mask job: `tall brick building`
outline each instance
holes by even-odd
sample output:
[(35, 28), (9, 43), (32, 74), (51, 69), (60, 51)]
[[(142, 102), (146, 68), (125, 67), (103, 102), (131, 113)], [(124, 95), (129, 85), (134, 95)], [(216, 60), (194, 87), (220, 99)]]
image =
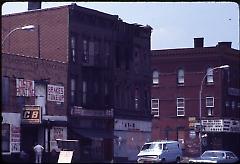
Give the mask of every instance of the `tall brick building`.
[[(200, 101), (199, 91), (200, 92), (201, 81), (203, 80), (201, 98), (201, 120), (203, 127), (201, 136), (202, 138), (202, 150), (213, 149), (222, 149), (231, 150), (240, 155), (239, 149), (240, 143), (240, 93), (240, 68), (239, 70), (240, 59), (239, 50), (231, 49), (231, 42), (220, 42), (214, 47), (203, 47), (203, 38), (194, 38), (194, 48), (173, 49), (159, 50), (152, 50), (151, 63), (153, 79), (152, 92), (152, 113), (154, 116), (152, 124), (152, 139), (172, 139), (181, 141), (184, 150), (184, 154), (188, 156), (198, 156), (200, 151), (199, 142), (199, 128), (200, 122), (199, 117), (200, 109), (199, 105)], [(211, 71), (214, 68), (223, 65), (229, 65), (229, 69), (215, 69)]]
[(2, 36), (6, 35), (14, 28), (26, 25), (34, 25), (35, 29), (31, 32), (19, 31), (14, 32), (5, 42), (1, 50), (7, 53), (25, 55), (35, 58), (59, 62), (67, 64), (67, 73), (65, 77), (67, 78), (67, 84), (64, 92), (67, 97), (67, 105), (66, 109), (68, 118), (68, 125), (67, 127), (68, 139), (78, 139), (80, 143), (81, 153), (81, 159), (93, 159), (98, 161), (124, 158), (130, 160), (135, 160), (140, 147), (144, 142), (151, 139), (151, 130), (150, 99), (151, 80), (150, 61), (150, 47), (151, 27), (137, 24), (131, 24), (124, 22), (116, 15), (112, 15), (85, 8), (73, 4), (71, 5), (53, 8), (33, 10), (21, 13), (2, 16)]

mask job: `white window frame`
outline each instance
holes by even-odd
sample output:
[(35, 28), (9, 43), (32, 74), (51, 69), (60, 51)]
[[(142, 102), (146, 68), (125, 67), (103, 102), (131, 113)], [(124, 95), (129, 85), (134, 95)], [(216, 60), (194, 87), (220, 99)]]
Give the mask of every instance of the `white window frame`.
[(154, 70), (152, 75), (153, 77), (152, 76), (153, 80), (152, 83), (153, 81), (153, 85), (158, 85), (159, 83), (159, 72), (156, 70)]
[[(214, 97), (206, 97), (206, 107), (209, 108), (213, 108), (214, 106)], [(213, 100), (210, 102), (208, 101)]]
[(210, 66), (207, 70), (207, 83), (213, 83), (214, 81), (213, 74), (213, 70)]
[(178, 80), (178, 84), (184, 84), (184, 69), (180, 68), (179, 70), (178, 68), (178, 78), (177, 76)]
[[(155, 117), (159, 117), (159, 99), (151, 99), (151, 114), (155, 115), (153, 116)], [(158, 114), (153, 114), (156, 113)], [(157, 102), (154, 102), (155, 101)]]
[[(177, 98), (177, 116), (185, 116), (185, 99), (183, 98)], [(184, 114), (179, 114), (182, 113)]]

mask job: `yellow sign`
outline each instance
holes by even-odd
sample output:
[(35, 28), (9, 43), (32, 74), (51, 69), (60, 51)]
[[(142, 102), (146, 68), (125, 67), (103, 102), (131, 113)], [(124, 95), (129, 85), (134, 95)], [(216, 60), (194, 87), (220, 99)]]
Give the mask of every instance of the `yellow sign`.
[(40, 124), (41, 122), (41, 107), (39, 106), (26, 106), (23, 108), (22, 115), (22, 123), (25, 124)]

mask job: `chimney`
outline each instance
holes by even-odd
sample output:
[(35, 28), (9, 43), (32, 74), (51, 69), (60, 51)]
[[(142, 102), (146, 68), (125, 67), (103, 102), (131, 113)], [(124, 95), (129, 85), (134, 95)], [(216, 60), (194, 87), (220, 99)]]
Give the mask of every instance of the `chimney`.
[(216, 47), (228, 48), (232, 48), (231, 47), (232, 42), (218, 42), (217, 46)]
[(28, 2), (28, 10), (32, 10), (41, 9), (41, 2)]
[(194, 38), (194, 48), (199, 48), (203, 47), (204, 42), (204, 38)]

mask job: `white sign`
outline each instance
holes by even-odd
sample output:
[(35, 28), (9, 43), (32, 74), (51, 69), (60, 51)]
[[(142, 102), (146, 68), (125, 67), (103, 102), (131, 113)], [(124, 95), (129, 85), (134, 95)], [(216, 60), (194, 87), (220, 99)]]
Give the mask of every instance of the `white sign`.
[(16, 80), (16, 96), (24, 96), (26, 97), (35, 96), (34, 83), (35, 82), (31, 80), (17, 79)]
[(50, 151), (54, 150), (53, 149), (57, 151), (55, 152), (60, 152), (60, 149), (58, 148), (56, 139), (67, 139), (67, 128), (65, 127), (53, 127), (50, 132), (51, 133), (50, 138)]
[(73, 151), (60, 151), (59, 158), (58, 159), (58, 163), (71, 163), (72, 158), (73, 154)]
[(64, 88), (63, 86), (49, 85), (48, 84), (47, 93), (47, 100), (50, 101), (60, 102), (64, 102)]
[(15, 126), (11, 126), (11, 152), (20, 152), (20, 127)]

